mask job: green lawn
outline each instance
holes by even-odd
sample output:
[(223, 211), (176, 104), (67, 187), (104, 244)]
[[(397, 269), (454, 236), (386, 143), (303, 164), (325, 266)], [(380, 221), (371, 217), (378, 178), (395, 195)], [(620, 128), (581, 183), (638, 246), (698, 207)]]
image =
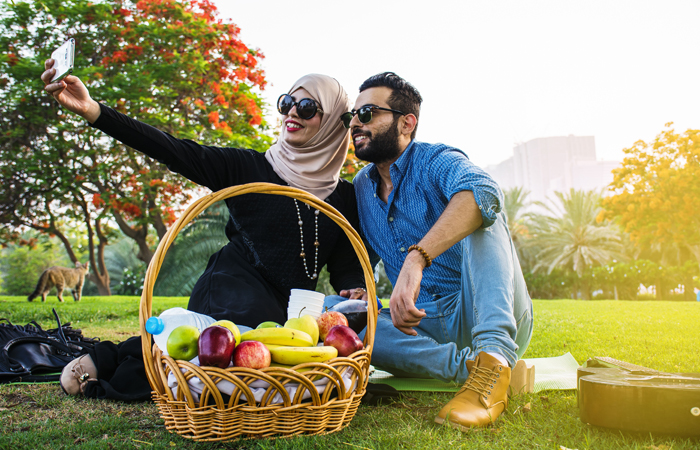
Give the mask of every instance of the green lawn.
[[(441, 449), (445, 448), (492, 449), (626, 449), (663, 450), (700, 448), (700, 439), (627, 433), (588, 426), (580, 421), (575, 391), (553, 391), (522, 395), (511, 400), (508, 410), (494, 426), (466, 434), (435, 424), (432, 419), (452, 394), (408, 392), (398, 402), (378, 407), (361, 406), (349, 427), (331, 435), (285, 439), (238, 441), (212, 444), (191, 442), (165, 430), (154, 405), (80, 399), (65, 396), (55, 384), (38, 385), (0, 385), (0, 449), (42, 448), (167, 449), (175, 448), (316, 449)], [(556, 301), (535, 301), (535, 332), (526, 358), (557, 356), (570, 351), (580, 364), (591, 356), (608, 356), (661, 370), (675, 372), (700, 372), (700, 303), (696, 302)], [(50, 308), (55, 307), (64, 322), (70, 322), (87, 336), (121, 341), (138, 332), (138, 297), (86, 297), (78, 304), (69, 299), (61, 305), (52, 297), (45, 303), (28, 303), (21, 297), (0, 297), (0, 316), (22, 325), (33, 319), (45, 327), (55, 327)], [(169, 307), (186, 305), (186, 298), (155, 298), (152, 305), (156, 313)]]

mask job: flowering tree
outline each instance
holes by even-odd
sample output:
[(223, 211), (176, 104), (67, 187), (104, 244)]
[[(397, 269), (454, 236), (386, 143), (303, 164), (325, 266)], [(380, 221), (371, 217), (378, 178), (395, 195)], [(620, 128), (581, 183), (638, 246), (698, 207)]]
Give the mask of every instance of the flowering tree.
[(604, 209), (598, 219), (616, 218), (638, 247), (656, 244), (664, 246), (675, 244), (686, 246), (700, 265), (700, 179), (700, 130), (689, 130), (681, 134), (676, 133), (668, 123), (664, 131), (651, 143), (639, 141), (624, 151), (626, 155), (621, 168), (614, 170), (614, 180), (609, 188), (616, 194), (603, 200)]
[(0, 3), (0, 151), (0, 242), (16, 241), (21, 230), (29, 228), (60, 237), (71, 260), (78, 259), (66, 235), (66, 227), (80, 222), (86, 225), (93, 282), (101, 294), (109, 294), (109, 278), (104, 262), (104, 248), (117, 232), (114, 225), (138, 244), (140, 260), (151, 261), (153, 242), (148, 238), (150, 228), (161, 238), (182, 207), (191, 199), (193, 184), (167, 170), (164, 166), (98, 133), (78, 117), (66, 112), (45, 92), (39, 76), (50, 53), (68, 38), (76, 39), (75, 75), (81, 78), (95, 99), (178, 137), (220, 145), (261, 150), (270, 146), (259, 92), (267, 84), (259, 64), (264, 55), (240, 42), (236, 25), (217, 18), (217, 10), (209, 0), (142, 0), (137, 3), (119, 0), (88, 1), (80, 0), (45, 0), (29, 2), (17, 1)]

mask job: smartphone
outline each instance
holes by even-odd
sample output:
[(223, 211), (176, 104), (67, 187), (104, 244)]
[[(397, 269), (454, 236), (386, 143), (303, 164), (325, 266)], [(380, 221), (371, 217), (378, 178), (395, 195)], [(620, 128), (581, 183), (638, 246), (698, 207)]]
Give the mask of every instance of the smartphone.
[(51, 58), (55, 60), (54, 68), (57, 70), (51, 82), (56, 82), (61, 80), (72, 73), (74, 65), (74, 56), (75, 40), (71, 38), (59, 47), (52, 53)]

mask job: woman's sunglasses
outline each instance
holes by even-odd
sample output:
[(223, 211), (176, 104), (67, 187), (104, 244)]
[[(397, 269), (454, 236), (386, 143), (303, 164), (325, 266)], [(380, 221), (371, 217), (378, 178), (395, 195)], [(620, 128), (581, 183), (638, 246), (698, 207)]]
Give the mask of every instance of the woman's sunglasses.
[(317, 112), (324, 112), (314, 99), (304, 98), (296, 102), (294, 98), (288, 94), (282, 94), (278, 99), (277, 106), (278, 112), (283, 115), (287, 115), (295, 105), (297, 114), (301, 119), (308, 120), (314, 117)]
[(346, 128), (350, 129), (350, 123), (356, 114), (359, 120), (363, 124), (369, 123), (372, 119), (372, 113), (377, 110), (388, 111), (396, 113), (403, 115), (406, 115), (406, 113), (397, 110), (375, 106), (373, 105), (369, 105), (361, 107), (357, 110), (353, 110), (349, 112), (342, 114), (340, 118)]

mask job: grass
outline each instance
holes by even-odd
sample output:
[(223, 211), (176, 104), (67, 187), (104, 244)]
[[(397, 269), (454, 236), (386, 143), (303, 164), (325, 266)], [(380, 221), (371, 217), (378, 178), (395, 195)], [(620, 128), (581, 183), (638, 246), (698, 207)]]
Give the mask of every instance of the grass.
[[(0, 385), (0, 449), (49, 448), (121, 449), (126, 448), (159, 449), (185, 448), (200, 449), (431, 449), (561, 449), (629, 449), (650, 450), (695, 449), (700, 448), (700, 439), (627, 433), (588, 426), (580, 421), (575, 391), (553, 391), (522, 395), (511, 400), (507, 412), (491, 427), (464, 433), (433, 423), (435, 415), (453, 394), (406, 392), (398, 402), (380, 406), (361, 406), (349, 427), (330, 435), (286, 439), (242, 440), (220, 443), (200, 443), (189, 441), (165, 430), (154, 405), (149, 403), (131, 404), (64, 396), (56, 384)], [(529, 358), (557, 356), (570, 351), (580, 364), (591, 356), (608, 356), (661, 370), (675, 372), (700, 372), (700, 333), (696, 330), (700, 319), (700, 302), (636, 302), (555, 300), (535, 302), (535, 329), (532, 342), (525, 356)], [(0, 297), (0, 315), (21, 325), (34, 318), (44, 327), (55, 327), (50, 308), (55, 307), (63, 321), (70, 322), (87, 336), (120, 341), (138, 332), (138, 299), (133, 297), (86, 297), (79, 303), (58, 304), (54, 298), (44, 303), (28, 303), (21, 297)], [(186, 306), (186, 299), (156, 298), (153, 303), (155, 312), (174, 306)]]

